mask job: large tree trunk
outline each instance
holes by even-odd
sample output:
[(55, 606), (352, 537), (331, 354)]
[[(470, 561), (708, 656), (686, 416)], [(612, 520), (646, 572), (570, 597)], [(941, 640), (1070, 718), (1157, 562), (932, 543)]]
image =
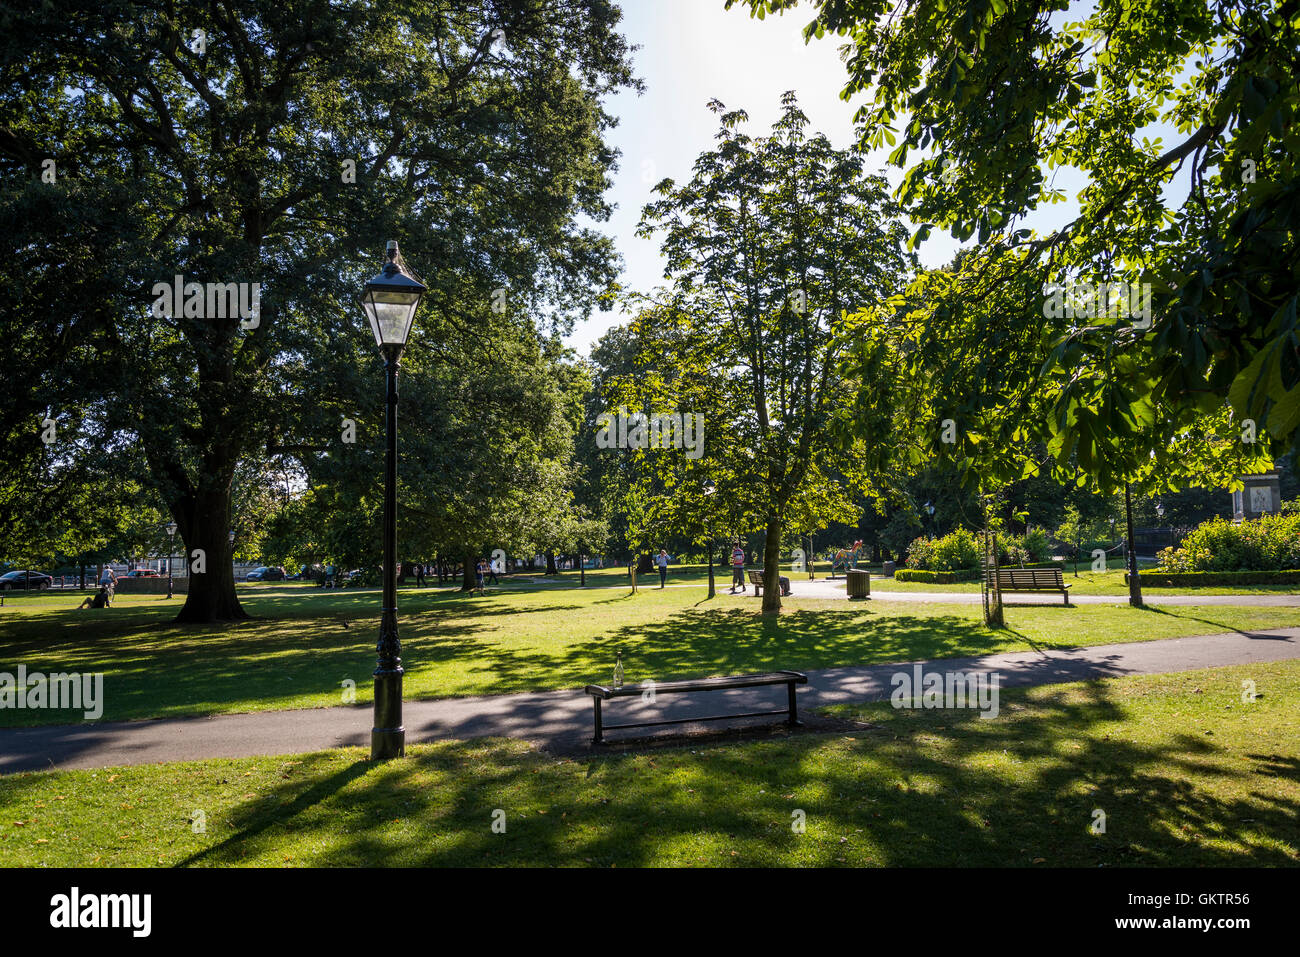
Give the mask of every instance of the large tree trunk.
[(557, 567), (555, 554), (553, 550), (548, 549), (545, 554), (546, 560), (546, 575), (550, 577), (558, 575), (558, 571)]
[(762, 599), (762, 614), (778, 614), (781, 607), (781, 597), (779, 577), (779, 568), (781, 537), (781, 522), (779, 517), (773, 514), (767, 517), (764, 556), (764, 587)]
[(463, 559), (463, 570), (461, 591), (473, 591), (476, 587), (476, 580), (475, 567), (477, 559), (469, 552), (465, 552)]
[[(236, 593), (232, 562), (233, 554), (229, 540), (230, 506), (228, 494), (210, 491), (196, 496), (187, 503), (190, 507), (182, 514), (174, 516), (179, 526), (186, 552), (185, 560), (190, 567), (189, 582), (185, 602), (175, 620), (182, 623), (205, 623), (248, 619)], [(195, 549), (202, 551), (204, 570), (200, 573), (195, 572)]]

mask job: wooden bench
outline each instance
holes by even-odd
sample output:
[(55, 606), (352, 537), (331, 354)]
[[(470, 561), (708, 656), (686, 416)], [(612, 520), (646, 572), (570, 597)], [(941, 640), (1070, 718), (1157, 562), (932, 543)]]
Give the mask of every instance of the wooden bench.
[[(765, 587), (764, 573), (761, 571), (750, 569), (747, 573), (749, 583), (755, 587), (755, 597), (761, 597), (763, 587)], [(782, 588), (781, 590), (783, 595), (787, 593)], [(782, 576), (778, 576), (779, 582)]]
[[(1065, 606), (1070, 604), (1068, 590), (1071, 586), (1064, 582), (1062, 570), (1058, 568), (998, 568), (997, 573), (997, 587), (999, 591), (1023, 593), (1032, 592), (1057, 592), (1062, 594)], [(988, 578), (990, 586), (994, 583), (990, 574)]]
[[(604, 731), (732, 719), (786, 714), (788, 726), (798, 726), (795, 685), (808, 683), (805, 674), (792, 671), (773, 672), (646, 684), (615, 687), (596, 685), (587, 685), (584, 692), (592, 697), (594, 708), (594, 731), (593, 744), (604, 743)], [(782, 685), (787, 685), (787, 707), (783, 709), (610, 725), (603, 722), (602, 703), (611, 699), (634, 696), (716, 691), (730, 689)]]

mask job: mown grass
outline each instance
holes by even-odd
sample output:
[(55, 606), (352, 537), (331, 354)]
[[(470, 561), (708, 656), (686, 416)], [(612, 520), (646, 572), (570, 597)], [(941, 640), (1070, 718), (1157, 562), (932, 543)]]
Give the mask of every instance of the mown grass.
[[(1019, 607), (1007, 611), (1007, 629), (991, 631), (982, 626), (979, 606), (789, 598), (781, 616), (762, 616), (753, 597), (725, 593), (706, 601), (703, 588), (643, 589), (634, 596), (618, 588), (502, 590), (481, 598), (437, 589), (404, 590), (399, 594), (406, 697), (413, 699), (567, 688), (609, 678), (616, 651), (622, 648), (629, 681), (789, 668), (805, 669), (1216, 633), (1300, 626), (1300, 608), (1219, 606), (1137, 610), (1125, 606)], [(125, 596), (109, 611), (71, 611), (72, 596), (20, 598), (0, 609), (0, 671), (101, 672), (105, 675), (105, 720), (328, 706), (342, 703), (344, 681), (355, 681), (358, 702), (371, 700), (379, 593), (266, 585), (240, 589), (255, 619), (232, 626), (182, 627), (170, 622), (179, 604), (153, 596)], [(67, 723), (78, 716), (62, 711), (0, 709), (0, 726)]]
[[(1093, 572), (1089, 562), (1083, 561), (1076, 567), (1068, 561), (1063, 570), (1064, 581), (1071, 586), (1070, 595), (1100, 595), (1126, 598), (1129, 592), (1125, 577), (1126, 570), (1122, 560), (1111, 560), (1104, 572)], [(1240, 595), (1287, 594), (1295, 593), (1297, 589), (1294, 585), (1215, 585), (1202, 588), (1144, 588), (1143, 594), (1154, 599), (1174, 595)], [(981, 587), (978, 581), (942, 585), (920, 582), (906, 582), (882, 578), (872, 580), (872, 591), (979, 593)], [(1139, 583), (1145, 573), (1151, 572), (1152, 565), (1144, 564), (1139, 568)]]
[[(0, 779), (0, 860), (10, 866), (784, 866), (1297, 866), (1300, 855), (1300, 661), (1003, 691), (999, 717), (987, 721), (971, 711), (895, 711), (886, 704), (839, 708), (840, 715), (864, 723), (851, 730), (725, 743), (715, 740), (616, 755), (556, 759), (511, 740), (413, 746), (407, 759), (376, 766), (357, 748), (273, 758), (210, 761), (87, 771), (25, 773)], [(1253, 681), (1257, 699), (1243, 701), (1242, 682)], [(1093, 833), (1099, 810), (1105, 815), (1105, 833)]]

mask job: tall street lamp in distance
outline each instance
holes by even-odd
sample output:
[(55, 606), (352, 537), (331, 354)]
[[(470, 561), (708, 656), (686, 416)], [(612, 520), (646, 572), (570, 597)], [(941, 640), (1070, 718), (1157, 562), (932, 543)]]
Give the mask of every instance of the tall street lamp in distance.
[(169, 600), (173, 598), (173, 568), (174, 546), (174, 539), (177, 529), (177, 525), (174, 521), (167, 524), (166, 529), (169, 536), (168, 579), (168, 588), (167, 597)]
[(383, 592), (380, 634), (377, 645), (371, 760), (381, 760), (404, 756), (404, 730), (402, 718), (402, 670), (396, 613), (396, 480), (397, 377), (401, 355), (406, 345), (418, 305), (427, 287), (412, 276), (398, 263), (399, 253), (397, 241), (387, 242), (387, 260), (381, 272), (366, 283), (360, 300), (384, 361), (386, 372), (386, 455), (383, 524)]

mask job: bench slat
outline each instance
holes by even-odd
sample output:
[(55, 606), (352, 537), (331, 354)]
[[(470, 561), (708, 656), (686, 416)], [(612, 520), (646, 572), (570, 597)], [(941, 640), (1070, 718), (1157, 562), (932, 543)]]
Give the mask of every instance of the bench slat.
[[(656, 682), (652, 687), (656, 693), (665, 693), (719, 690), (734, 688), (787, 684), (807, 684), (806, 674), (792, 671), (776, 672), (663, 682)], [(605, 699), (638, 695), (649, 689), (640, 685), (625, 684), (620, 688), (589, 684), (585, 689), (585, 694)]]

